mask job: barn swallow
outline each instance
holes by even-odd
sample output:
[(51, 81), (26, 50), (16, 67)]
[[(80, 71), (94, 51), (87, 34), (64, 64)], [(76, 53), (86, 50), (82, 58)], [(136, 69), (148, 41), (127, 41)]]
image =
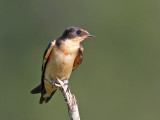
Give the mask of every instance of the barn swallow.
[(43, 102), (47, 103), (52, 97), (56, 91), (57, 90), (57, 86), (55, 86), (55, 83), (58, 83), (57, 79), (64, 80), (68, 80), (73, 70), (74, 70), (81, 64), (83, 57), (83, 48), (81, 44), (80, 43), (86, 38), (90, 37), (94, 37), (94, 35), (89, 34), (87, 31), (78, 27), (70, 27), (66, 29), (65, 30), (61, 36), (55, 40), (52, 41), (48, 46), (43, 56), (42, 71), (41, 80), (41, 84), (40, 84), (30, 92), (33, 94), (41, 93), (41, 96), (39, 102), (41, 105)]

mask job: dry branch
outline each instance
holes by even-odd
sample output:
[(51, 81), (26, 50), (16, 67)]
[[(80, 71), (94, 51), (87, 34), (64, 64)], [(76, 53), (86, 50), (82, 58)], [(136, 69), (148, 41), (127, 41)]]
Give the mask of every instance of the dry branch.
[(68, 107), (68, 111), (70, 119), (71, 120), (80, 120), (79, 111), (78, 112), (78, 107), (75, 96), (72, 94), (71, 93), (70, 88), (68, 84), (68, 80), (66, 80), (62, 81), (58, 79), (58, 83), (59, 82), (61, 86), (60, 87), (61, 92), (63, 93), (64, 99), (65, 100)]

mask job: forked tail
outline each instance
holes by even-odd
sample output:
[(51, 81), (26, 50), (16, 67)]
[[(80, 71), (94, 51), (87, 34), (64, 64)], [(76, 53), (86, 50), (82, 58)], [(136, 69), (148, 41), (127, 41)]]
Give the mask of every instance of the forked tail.
[(38, 86), (34, 88), (31, 92), (32, 94), (36, 94), (41, 93), (42, 87), (42, 85), (40, 83)]
[(43, 88), (42, 90), (42, 86), (40, 83), (38, 86), (34, 88), (31, 92), (31, 94), (36, 94), (41, 93), (41, 98), (40, 96), (39, 104), (41, 104), (45, 101), (46, 104), (52, 97), (56, 91), (58, 89), (55, 88), (53, 92), (51, 94), (47, 94), (45, 89)]

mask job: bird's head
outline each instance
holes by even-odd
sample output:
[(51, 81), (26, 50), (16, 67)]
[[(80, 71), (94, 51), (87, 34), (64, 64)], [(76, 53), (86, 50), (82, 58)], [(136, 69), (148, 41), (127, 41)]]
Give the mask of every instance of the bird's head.
[(79, 42), (78, 41), (80, 42), (84, 40), (86, 38), (91, 37), (95, 37), (95, 36), (90, 34), (85, 30), (81, 28), (77, 27), (70, 27), (66, 29), (65, 30), (62, 35), (61, 37), (62, 39), (66, 39), (75, 41)]

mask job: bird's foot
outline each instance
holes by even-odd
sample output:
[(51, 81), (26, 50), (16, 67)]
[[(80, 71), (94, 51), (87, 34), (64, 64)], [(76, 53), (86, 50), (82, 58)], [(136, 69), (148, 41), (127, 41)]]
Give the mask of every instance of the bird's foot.
[(59, 85), (61, 84), (55, 82), (54, 80), (50, 80), (50, 82), (52, 86), (52, 88), (55, 87), (61, 87), (63, 85)]

